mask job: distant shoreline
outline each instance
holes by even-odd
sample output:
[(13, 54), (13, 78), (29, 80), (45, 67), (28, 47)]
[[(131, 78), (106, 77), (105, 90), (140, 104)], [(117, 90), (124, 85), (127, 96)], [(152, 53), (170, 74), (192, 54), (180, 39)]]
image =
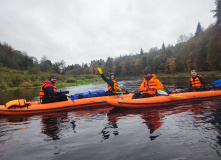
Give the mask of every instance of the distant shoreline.
[[(55, 74), (57, 75), (57, 79), (56, 86), (72, 86), (83, 85), (91, 83), (99, 82), (103, 82), (102, 77), (101, 79), (100, 75), (63, 75)], [(40, 88), (42, 84), (43, 80), (39, 78), (33, 79), (36, 81), (32, 81), (27, 78), (32, 78), (33, 75), (29, 75), (16, 73), (16, 75), (13, 74), (15, 73), (12, 73), (14, 77), (15, 76), (20, 77), (23, 81), (17, 86), (11, 86), (9, 85), (13, 82), (5, 82), (4, 80), (2, 84), (1, 82), (0, 91), (11, 90), (15, 90), (29, 88)], [(159, 77), (169, 77), (173, 78), (180, 77), (190, 77), (190, 73), (186, 73), (179, 73), (169, 74), (157, 73), (156, 76)], [(211, 71), (205, 72), (199, 72), (197, 73), (205, 77), (214, 77), (221, 78), (221, 71)], [(118, 76), (116, 74), (116, 80), (134, 79), (139, 78), (144, 78), (146, 74), (142, 74), (144, 75)], [(45, 78), (46, 81), (47, 79), (47, 77), (51, 74), (47, 73), (40, 73), (40, 76), (38, 77), (44, 76)], [(8, 75), (4, 78), (7, 78), (7, 76), (12, 76), (11, 74), (6, 74)], [(0, 75), (2, 74), (0, 71)], [(25, 78), (28, 80), (24, 80)], [(107, 76), (107, 74), (104, 75)], [(3, 75), (4, 77), (4, 72)]]

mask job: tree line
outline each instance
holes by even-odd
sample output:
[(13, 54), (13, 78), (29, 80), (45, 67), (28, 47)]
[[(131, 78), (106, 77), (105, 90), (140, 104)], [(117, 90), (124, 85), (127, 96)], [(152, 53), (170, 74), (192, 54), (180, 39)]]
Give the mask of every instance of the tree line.
[(210, 11), (214, 13), (214, 17), (217, 19), (215, 24), (212, 24), (205, 30), (202, 29), (200, 22), (197, 25), (195, 35), (180, 35), (175, 46), (168, 44), (167, 46), (163, 43), (161, 48), (159, 49), (155, 47), (150, 49), (148, 52), (144, 52), (141, 47), (140, 53), (125, 55), (113, 58), (108, 57), (106, 61), (102, 59), (98, 60), (92, 60), (89, 65), (81, 64), (83, 65), (71, 65), (66, 68), (66, 73), (77, 74), (97, 74), (97, 67), (101, 67), (104, 72), (107, 73), (114, 72), (115, 74), (124, 76), (127, 75), (138, 75), (144, 73), (148, 70), (151, 70), (156, 73), (166, 73), (186, 72), (194, 69), (198, 71), (208, 71), (221, 70), (221, 0), (215, 0), (216, 8), (217, 9)]
[(106, 61), (102, 59), (98, 60), (92, 60), (89, 64), (85, 63), (79, 64), (74, 64), (66, 66), (64, 61), (62, 60), (59, 62), (52, 63), (47, 57), (42, 57), (40, 61), (37, 60), (37, 58), (28, 56), (26, 52), (22, 52), (14, 49), (6, 43), (0, 43), (0, 66), (4, 66), (10, 68), (16, 69), (25, 70), (32, 68), (38, 69), (44, 72), (50, 72), (66, 74), (74, 74), (78, 75), (87, 74), (98, 74), (97, 67), (101, 67), (104, 72), (108, 74), (113, 71), (117, 75), (125, 76), (126, 75), (137, 75), (145, 73), (147, 70), (151, 70), (155, 73), (166, 73), (186, 72), (192, 69), (199, 71), (208, 71), (221, 70), (221, 0), (215, 0), (216, 9), (211, 11), (216, 19), (216, 23), (211, 25), (205, 30), (201, 27), (200, 21), (197, 25), (195, 33), (196, 34), (187, 36), (185, 35), (179, 35), (176, 45), (169, 45), (165, 46), (164, 41), (161, 48), (153, 47), (148, 52), (144, 52), (142, 48), (139, 53), (131, 54), (120, 55), (119, 57), (108, 57)]
[(23, 70), (40, 70), (43, 72), (49, 72), (60, 73), (64, 73), (65, 69), (65, 62), (62, 60), (59, 62), (52, 63), (46, 56), (42, 57), (40, 61), (38, 61), (36, 57), (31, 57), (25, 52), (21, 52), (23, 51), (16, 50), (11, 46), (6, 43), (1, 43), (0, 41), (0, 67), (7, 67), (12, 69)]

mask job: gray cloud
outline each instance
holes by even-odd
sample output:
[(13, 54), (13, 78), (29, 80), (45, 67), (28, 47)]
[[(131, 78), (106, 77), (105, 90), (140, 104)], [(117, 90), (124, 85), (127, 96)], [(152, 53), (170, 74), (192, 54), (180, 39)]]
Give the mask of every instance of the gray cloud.
[(171, 44), (175, 45), (178, 37), (182, 34), (187, 35), (191, 33), (195, 33), (196, 27), (199, 21), (204, 28), (207, 28), (210, 24), (215, 22), (213, 15), (210, 11), (216, 8), (213, 0), (135, 0), (51, 0), (6, 0), (0, 0), (0, 23), (0, 41), (5, 42), (11, 45), (16, 49), (27, 52), (30, 56), (34, 56), (40, 60), (42, 56), (47, 56), (53, 62), (63, 60), (68, 64), (83, 63), (87, 63), (91, 60), (103, 58), (105, 61), (108, 56), (115, 57), (127, 53), (138, 53), (142, 47), (145, 52), (154, 47), (161, 47), (164, 41), (166, 45)]

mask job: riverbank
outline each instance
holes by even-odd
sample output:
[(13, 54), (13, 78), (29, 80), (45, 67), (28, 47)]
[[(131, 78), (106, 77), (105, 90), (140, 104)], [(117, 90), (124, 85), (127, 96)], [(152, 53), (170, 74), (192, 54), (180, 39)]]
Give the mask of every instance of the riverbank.
[[(184, 72), (186, 73), (177, 73), (171, 74), (157, 73), (156, 76), (159, 77), (190, 77), (190, 73), (188, 72)], [(206, 71), (202, 72), (198, 72), (198, 74), (202, 75), (204, 77), (214, 77), (221, 78), (221, 71), (211, 71), (205, 72)], [(141, 75), (125, 76), (118, 76), (117, 78), (121, 80), (122, 78), (122, 80), (125, 79), (123, 80), (128, 79), (143, 78), (147, 75), (143, 74), (145, 75)]]
[[(5, 90), (14, 90), (26, 88), (32, 88), (39, 87), (41, 86), (43, 81), (47, 80), (49, 76), (51, 73), (40, 72), (40, 71), (35, 70), (31, 70), (23, 71), (15, 70), (4, 67), (5, 68), (0, 68), (0, 91)], [(66, 75), (56, 74), (57, 78), (56, 86), (73, 86), (80, 85), (97, 82), (101, 82), (103, 81), (100, 75), (70, 75), (64, 74)], [(190, 73), (185, 73), (165, 74), (159, 73), (158, 72), (157, 77), (190, 77)], [(211, 71), (209, 72), (198, 72), (205, 77), (214, 77), (221, 78), (221, 72), (219, 71)], [(128, 76), (118, 76), (116, 77), (118, 81), (121, 80), (129, 79), (142, 78), (146, 76), (144, 75), (130, 75)]]
[[(5, 68), (0, 68), (0, 90), (14, 90), (26, 88), (32, 88), (39, 87), (41, 86), (43, 81), (48, 80), (49, 76), (52, 73), (48, 73), (37, 71), (38, 70), (34, 71), (32, 69), (31, 73), (29, 69), (28, 71), (23, 71), (15, 70), (4, 67)], [(57, 86), (69, 86), (67, 85), (73, 86), (80, 85), (102, 81), (102, 78), (98, 75), (65, 75), (57, 74), (55, 73), (57, 77), (56, 87)]]

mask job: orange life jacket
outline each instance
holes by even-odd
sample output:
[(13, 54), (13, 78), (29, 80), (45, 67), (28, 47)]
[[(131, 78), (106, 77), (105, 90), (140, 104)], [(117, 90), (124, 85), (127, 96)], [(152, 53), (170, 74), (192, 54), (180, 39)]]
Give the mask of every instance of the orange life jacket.
[(205, 87), (205, 85), (201, 83), (200, 79), (198, 78), (203, 76), (200, 75), (198, 76), (197, 76), (194, 80), (191, 76), (190, 81), (192, 85), (192, 87)]
[[(107, 83), (108, 91), (118, 91), (118, 85), (117, 82), (115, 80), (112, 80), (114, 82), (114, 85), (113, 88)], [(113, 89), (115, 89), (113, 90)]]
[[(40, 91), (40, 97), (44, 97), (45, 95), (44, 91), (43, 90), (43, 86), (45, 88), (49, 87), (53, 87), (54, 92), (56, 92), (56, 86), (49, 81), (45, 81), (42, 83), (45, 83), (41, 86)], [(49, 97), (51, 97), (50, 94)]]
[[(158, 89), (162, 89), (164, 88), (160, 81), (157, 79), (155, 74), (152, 74), (153, 77), (148, 81), (146, 78), (144, 80), (140, 87), (140, 90), (144, 92), (144, 93), (148, 93), (149, 94), (154, 95), (156, 94), (156, 90)], [(150, 89), (150, 88), (152, 86), (156, 88)], [(147, 92), (146, 90), (145, 92), (145, 88), (148, 88)]]

